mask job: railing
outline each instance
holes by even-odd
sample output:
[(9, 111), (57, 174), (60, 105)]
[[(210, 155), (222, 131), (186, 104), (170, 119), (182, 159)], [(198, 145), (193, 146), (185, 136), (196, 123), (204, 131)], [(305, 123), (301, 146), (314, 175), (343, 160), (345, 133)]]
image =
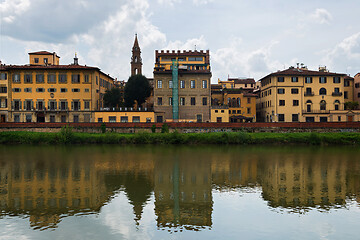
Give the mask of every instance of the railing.
[(343, 93), (341, 92), (334, 92), (333, 91), (332, 96), (342, 96)]
[(329, 114), (330, 112), (330, 110), (313, 110), (307, 111), (309, 110), (303, 110), (302, 113), (305, 114)]
[(306, 92), (305, 91), (304, 96), (314, 96), (314, 92)]

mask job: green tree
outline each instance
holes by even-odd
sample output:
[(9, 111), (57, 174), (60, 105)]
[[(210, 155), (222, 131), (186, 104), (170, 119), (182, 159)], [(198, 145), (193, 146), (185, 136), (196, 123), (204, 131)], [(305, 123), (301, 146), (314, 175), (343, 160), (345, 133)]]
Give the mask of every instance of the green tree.
[(120, 89), (118, 88), (113, 88), (111, 89), (106, 91), (103, 98), (105, 107), (114, 108), (112, 107), (122, 106), (123, 104), (123, 97)]
[(358, 102), (354, 102), (348, 101), (350, 102), (345, 102), (344, 105), (346, 110), (354, 110), (358, 109), (359, 104)]
[(133, 106), (136, 100), (139, 106), (144, 103), (146, 99), (150, 96), (151, 92), (151, 87), (149, 83), (149, 82), (145, 76), (138, 74), (140, 75), (134, 75), (129, 78), (125, 86), (124, 92), (125, 104), (128, 108)]

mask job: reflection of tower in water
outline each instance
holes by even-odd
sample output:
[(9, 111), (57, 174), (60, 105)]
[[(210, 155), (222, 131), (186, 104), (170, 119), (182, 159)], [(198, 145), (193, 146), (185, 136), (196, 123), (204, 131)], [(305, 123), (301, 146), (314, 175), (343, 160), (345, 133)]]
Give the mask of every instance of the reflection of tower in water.
[(199, 159), (195, 161), (188, 158), (179, 159), (181, 156), (176, 156), (172, 159), (157, 159), (155, 167), (155, 183), (154, 187), (155, 197), (155, 212), (157, 216), (157, 225), (161, 228), (183, 228), (193, 230), (199, 230), (203, 228), (212, 226), (212, 222), (211, 217), (213, 204), (211, 190), (211, 172), (210, 163), (207, 159), (203, 160)]

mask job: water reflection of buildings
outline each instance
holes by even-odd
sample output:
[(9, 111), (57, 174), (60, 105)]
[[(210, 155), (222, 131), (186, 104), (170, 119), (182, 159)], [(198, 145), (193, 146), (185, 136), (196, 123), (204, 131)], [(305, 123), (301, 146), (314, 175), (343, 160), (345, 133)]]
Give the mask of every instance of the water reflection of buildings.
[(253, 188), (257, 190), (262, 189), (262, 196), (272, 208), (287, 208), (295, 212), (312, 207), (324, 209), (345, 206), (346, 200), (350, 198), (359, 200), (360, 192), (360, 162), (330, 154), (319, 153), (303, 154), (285, 152), (281, 153), (271, 152), (269, 157), (253, 152), (237, 153), (221, 152), (204, 150), (200, 153), (196, 150), (158, 152), (149, 150), (136, 152), (130, 150), (121, 153), (105, 151), (65, 153), (61, 151), (46, 155), (36, 154), (25, 159), (16, 158), (10, 161), (0, 159), (0, 216), (11, 215), (29, 215), (30, 224), (35, 230), (56, 227), (63, 217), (80, 213), (96, 213), (120, 191), (124, 191), (133, 209), (135, 223), (139, 224), (144, 207), (154, 193), (156, 221), (159, 228), (181, 228), (196, 230), (212, 227), (213, 196), (212, 189), (224, 191)]
[(213, 204), (211, 190), (211, 169), (208, 159), (198, 159), (195, 161), (190, 158), (184, 158), (180, 161), (176, 156), (175, 159), (164, 159), (156, 161), (155, 172), (155, 212), (157, 216), (157, 225), (161, 228), (167, 227), (169, 228), (182, 226), (187, 229), (196, 230), (206, 227), (211, 227), (212, 223), (211, 217)]

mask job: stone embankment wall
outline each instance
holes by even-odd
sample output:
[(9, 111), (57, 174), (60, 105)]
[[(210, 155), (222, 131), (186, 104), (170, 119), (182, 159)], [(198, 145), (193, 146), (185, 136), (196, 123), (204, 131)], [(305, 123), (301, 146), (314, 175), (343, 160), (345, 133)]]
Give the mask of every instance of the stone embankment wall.
[[(329, 122), (327, 123), (166, 123), (169, 127), (170, 132), (176, 131), (186, 133), (193, 132), (231, 132), (235, 131), (256, 132), (360, 132), (360, 122)], [(72, 127), (75, 132), (101, 133), (101, 123), (0, 123), (0, 132), (9, 131), (21, 131), (44, 132), (56, 132), (60, 131), (62, 127), (68, 125)], [(164, 123), (105, 123), (106, 131), (111, 132), (125, 133), (146, 132), (151, 132), (152, 125), (155, 125), (157, 133), (161, 131), (161, 128)]]

